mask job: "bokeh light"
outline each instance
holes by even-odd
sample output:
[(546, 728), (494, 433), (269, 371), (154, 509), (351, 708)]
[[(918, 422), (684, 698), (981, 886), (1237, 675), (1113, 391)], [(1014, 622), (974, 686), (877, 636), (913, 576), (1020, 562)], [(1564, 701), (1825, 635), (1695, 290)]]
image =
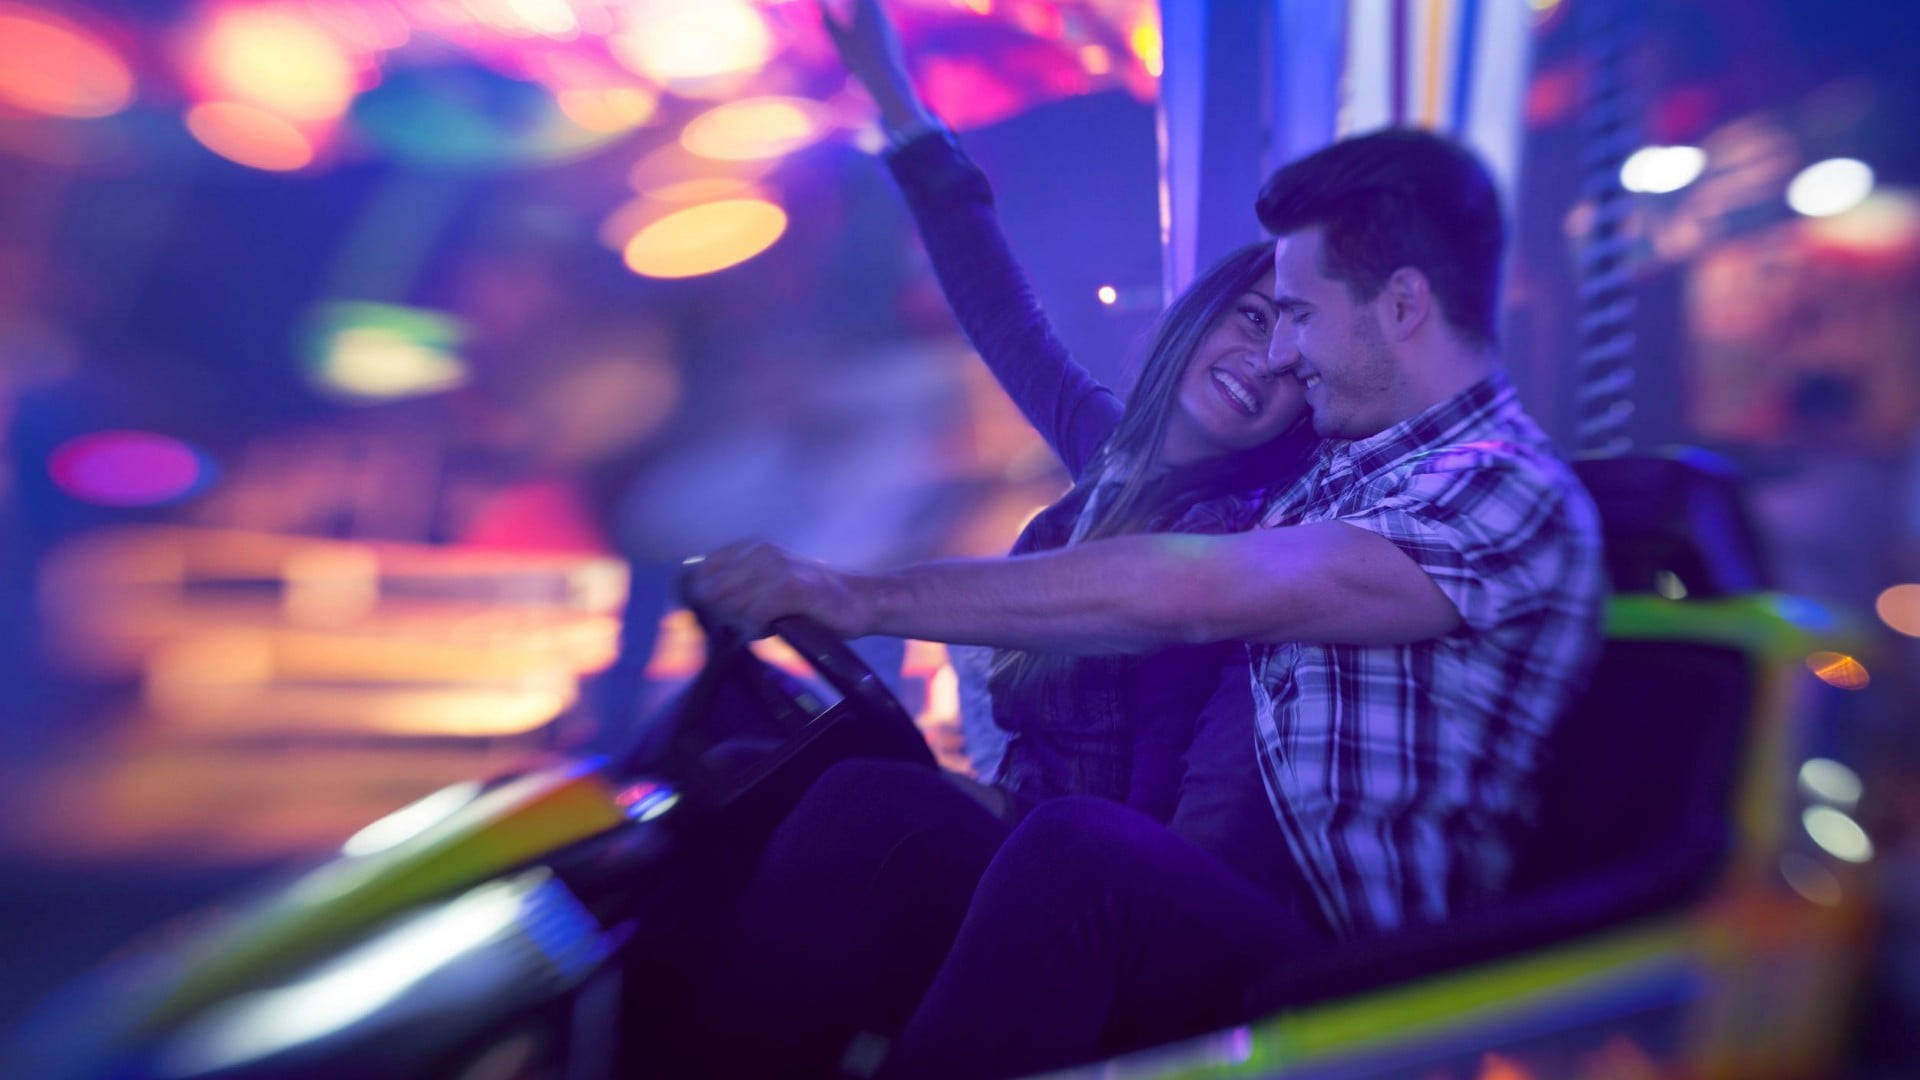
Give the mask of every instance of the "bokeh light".
[(1115, 287), (1111, 285), (1101, 285), (1097, 290), (1096, 295), (1101, 304), (1110, 306), (1116, 303), (1118, 298), (1118, 293)]
[(1828, 651), (1817, 651), (1809, 655), (1806, 660), (1807, 667), (1822, 681), (1837, 688), (1848, 690), (1864, 689), (1870, 682), (1870, 675), (1865, 666), (1856, 659), (1843, 653)]
[(1647, 146), (1636, 151), (1621, 165), (1620, 182), (1626, 190), (1638, 193), (1664, 194), (1681, 190), (1698, 178), (1705, 169), (1706, 155), (1700, 148), (1689, 146)]
[(50, 12), (14, 3), (0, 3), (0, 101), (34, 112), (64, 117), (93, 118), (110, 115), (123, 109), (132, 100), (134, 83), (128, 66), (111, 47), (84, 28)]
[(301, 169), (313, 161), (315, 153), (311, 140), (294, 124), (266, 110), (241, 102), (204, 102), (191, 108), (184, 120), (190, 133), (211, 151), (239, 164), (267, 171), (289, 171)]
[(1875, 610), (1880, 619), (1890, 628), (1907, 636), (1920, 637), (1920, 584), (1908, 583), (1896, 585), (1882, 591), (1875, 600)]
[(1157, 17), (1148, 17), (1135, 25), (1129, 34), (1129, 46), (1149, 74), (1157, 78), (1164, 72), (1164, 42)]
[(643, 228), (627, 243), (624, 252), (625, 265), (640, 275), (657, 278), (683, 278), (714, 272), (750, 259), (774, 244), (785, 231), (788, 215), (777, 205), (760, 199), (731, 199), (698, 205), (666, 215)]
[(1833, 807), (1821, 805), (1807, 808), (1802, 815), (1803, 826), (1811, 838), (1824, 850), (1835, 857), (1848, 862), (1863, 863), (1872, 859), (1874, 849), (1871, 840), (1863, 828), (1846, 813)]
[(742, 0), (702, 0), (699, 4), (680, 0), (640, 0), (629, 8), (627, 29), (609, 41), (609, 47), (618, 60), (653, 83), (691, 94), (714, 92), (733, 83), (731, 77), (755, 73), (771, 58), (776, 42), (761, 14)]
[(623, 86), (595, 90), (579, 89), (560, 90), (556, 95), (556, 104), (567, 118), (588, 131), (612, 134), (628, 131), (643, 125), (653, 118), (658, 108), (658, 95), (646, 88)]
[(323, 306), (317, 313), (307, 343), (310, 378), (319, 389), (338, 397), (366, 403), (440, 393), (465, 384), (469, 373), (457, 350), (465, 331), (457, 320), (442, 313), (419, 308), (359, 301), (342, 301)]
[(1808, 166), (1793, 177), (1788, 186), (1786, 196), (1789, 206), (1798, 213), (1810, 217), (1825, 217), (1845, 212), (1860, 204), (1874, 189), (1874, 172), (1863, 162), (1849, 158), (1835, 158), (1818, 162)]
[(48, 471), (55, 484), (72, 497), (99, 505), (130, 508), (160, 505), (180, 500), (204, 488), (213, 479), (213, 466), (202, 454), (183, 441), (156, 433), (127, 430), (109, 430), (82, 435), (61, 445), (49, 456)]
[(1838, 906), (1845, 899), (1845, 892), (1837, 876), (1818, 860), (1799, 852), (1786, 852), (1780, 859), (1779, 867), (1783, 880), (1797, 893), (1810, 902), (1826, 907)]
[(817, 141), (829, 126), (822, 105), (804, 98), (769, 96), (728, 103), (716, 107), (690, 121), (681, 135), (682, 146), (696, 155), (721, 160), (751, 160), (781, 156)]
[(250, 103), (294, 121), (318, 122), (335, 119), (345, 112), (358, 87), (355, 64), (337, 40), (311, 22), (284, 11), (265, 7), (224, 7), (215, 14), (193, 51), (193, 70), (207, 83), (208, 97)]
[(619, 115), (607, 112), (591, 118), (596, 126), (587, 125), (565, 112), (553, 92), (539, 83), (472, 64), (439, 63), (389, 68), (380, 83), (355, 99), (351, 114), (354, 127), (383, 150), (404, 162), (438, 167), (481, 168), (525, 162), (553, 163), (594, 151), (627, 130), (618, 126)]
[(1828, 758), (1812, 758), (1803, 763), (1798, 774), (1798, 786), (1805, 797), (1850, 810), (1857, 805), (1863, 793), (1863, 785), (1858, 775), (1846, 765)]

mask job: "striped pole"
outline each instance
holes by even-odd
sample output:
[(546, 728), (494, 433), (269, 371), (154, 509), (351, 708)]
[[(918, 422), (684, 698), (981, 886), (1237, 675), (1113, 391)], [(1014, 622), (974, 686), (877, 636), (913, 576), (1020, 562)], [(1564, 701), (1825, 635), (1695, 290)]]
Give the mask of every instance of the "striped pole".
[(1575, 449), (1581, 457), (1617, 457), (1632, 449), (1634, 312), (1632, 240), (1625, 231), (1632, 204), (1619, 179), (1621, 165), (1637, 144), (1637, 111), (1625, 72), (1626, 54), (1632, 39), (1631, 0), (1585, 0), (1574, 9), (1592, 66), (1585, 106), (1585, 197), (1593, 212), (1577, 253), (1579, 292), (1578, 296)]

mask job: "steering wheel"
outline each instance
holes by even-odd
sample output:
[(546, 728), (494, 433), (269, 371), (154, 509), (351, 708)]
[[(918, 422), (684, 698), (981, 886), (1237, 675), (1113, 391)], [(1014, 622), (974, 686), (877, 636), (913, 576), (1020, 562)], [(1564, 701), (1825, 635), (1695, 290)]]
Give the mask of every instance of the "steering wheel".
[[(800, 615), (776, 619), (769, 628), (814, 670), (843, 700), (824, 706), (801, 683), (753, 656), (739, 636), (701, 617), (708, 640), (708, 660), (683, 693), (664, 729), (622, 756), (629, 771), (665, 771), (691, 795), (725, 802), (743, 785), (755, 784), (788, 761), (804, 757), (816, 766), (827, 757), (874, 756), (934, 765), (932, 755), (912, 718), (875, 673), (847, 644), (815, 621)], [(723, 727), (740, 710), (772, 718), (774, 731)]]

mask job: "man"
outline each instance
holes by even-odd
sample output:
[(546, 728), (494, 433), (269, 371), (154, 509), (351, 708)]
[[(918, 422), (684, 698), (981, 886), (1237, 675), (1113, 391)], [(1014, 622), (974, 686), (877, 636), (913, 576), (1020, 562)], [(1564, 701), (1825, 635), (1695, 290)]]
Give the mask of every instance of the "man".
[[(786, 613), (808, 614), (847, 636), (876, 633), (1070, 653), (1142, 650), (1174, 642), (1251, 642), (1259, 756), (1268, 797), (1323, 932), (1341, 937), (1434, 920), (1498, 894), (1509, 871), (1512, 832), (1526, 821), (1536, 748), (1595, 653), (1602, 588), (1597, 519), (1589, 500), (1519, 404), (1495, 361), (1495, 325), (1504, 233), (1495, 189), (1483, 167), (1459, 146), (1425, 132), (1389, 131), (1344, 141), (1279, 170), (1260, 192), (1259, 218), (1275, 235), (1277, 328), (1268, 364), (1302, 383), (1324, 446), (1314, 468), (1271, 505), (1259, 529), (1233, 536), (1126, 536), (1015, 559), (934, 563), (878, 574), (847, 574), (752, 543), (718, 551), (689, 574), (692, 598), (751, 631)], [(907, 1072), (1042, 1069), (1124, 1041), (1115, 1032), (1161, 1020), (1195, 995), (1220, 1004), (1301, 940), (1280, 918), (1164, 837), (1089, 806), (1039, 810), (1016, 831), (981, 884), (958, 940), (888, 1065)], [(1002, 1034), (993, 1047), (979, 1046), (982, 1024)]]

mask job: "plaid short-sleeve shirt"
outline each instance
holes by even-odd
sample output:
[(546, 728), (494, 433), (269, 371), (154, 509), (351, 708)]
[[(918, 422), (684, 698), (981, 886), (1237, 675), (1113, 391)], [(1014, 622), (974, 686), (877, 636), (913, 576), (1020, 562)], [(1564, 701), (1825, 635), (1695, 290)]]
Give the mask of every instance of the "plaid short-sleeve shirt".
[(1459, 611), (1462, 624), (1444, 637), (1397, 647), (1298, 643), (1252, 648), (1259, 758), (1268, 794), (1292, 853), (1333, 930), (1343, 936), (1435, 920), (1501, 891), (1510, 871), (1512, 837), (1534, 811), (1531, 778), (1541, 740), (1590, 667), (1598, 646), (1604, 583), (1598, 518), (1590, 499), (1500, 374), (1365, 440), (1328, 443), (1306, 475), (1267, 507), (1264, 527), (1336, 521), (1375, 533), (1395, 544), (1423, 569)]

